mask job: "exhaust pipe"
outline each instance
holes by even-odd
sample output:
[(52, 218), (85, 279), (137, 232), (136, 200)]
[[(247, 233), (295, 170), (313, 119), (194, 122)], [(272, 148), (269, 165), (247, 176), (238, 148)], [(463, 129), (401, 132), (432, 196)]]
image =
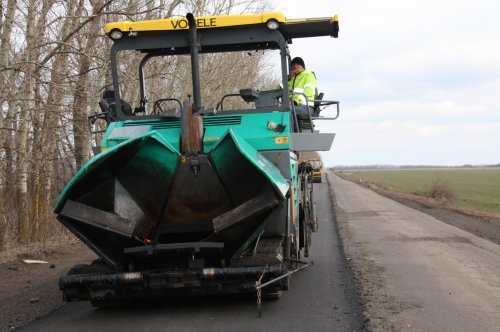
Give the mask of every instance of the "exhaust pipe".
[(199, 51), (199, 45), (197, 36), (197, 32), (196, 21), (192, 13), (188, 13), (186, 16), (189, 26), (189, 42), (191, 55), (192, 77), (193, 90), (194, 112), (192, 113), (196, 113), (201, 107), (201, 94), (199, 68), (199, 61), (198, 57)]

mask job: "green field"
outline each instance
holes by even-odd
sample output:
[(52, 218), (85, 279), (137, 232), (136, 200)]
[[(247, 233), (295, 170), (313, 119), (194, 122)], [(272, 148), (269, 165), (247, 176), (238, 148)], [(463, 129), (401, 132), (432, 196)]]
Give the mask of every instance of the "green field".
[(357, 181), (363, 179), (381, 185), (389, 187), (396, 191), (425, 195), (437, 180), (446, 183), (455, 197), (451, 203), (457, 206), (488, 213), (492, 213), (500, 216), (500, 168), (459, 168), (457, 169), (407, 169), (385, 170), (353, 171), (343, 171), (339, 173)]

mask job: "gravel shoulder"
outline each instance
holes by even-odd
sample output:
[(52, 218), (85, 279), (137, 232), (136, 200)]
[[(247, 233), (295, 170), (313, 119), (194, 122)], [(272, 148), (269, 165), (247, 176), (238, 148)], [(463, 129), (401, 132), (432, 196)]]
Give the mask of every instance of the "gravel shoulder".
[[(500, 273), (500, 246), (493, 241), (440, 221), (445, 214), (448, 219), (458, 218), (474, 223), (484, 217), (473, 218), (470, 214), (463, 217), (445, 208), (433, 212), (441, 218), (435, 218), (428, 211), (435, 209), (431, 203), (414, 205), (407, 200), (398, 200), (409, 205), (411, 209), (363, 187), (329, 173), (328, 178), (333, 191), (339, 228), (346, 256), (364, 302), (365, 314), (370, 321), (370, 329), (376, 331), (496, 331), (500, 323), (500, 283), (498, 277)], [(465, 229), (474, 228), (469, 225)]]

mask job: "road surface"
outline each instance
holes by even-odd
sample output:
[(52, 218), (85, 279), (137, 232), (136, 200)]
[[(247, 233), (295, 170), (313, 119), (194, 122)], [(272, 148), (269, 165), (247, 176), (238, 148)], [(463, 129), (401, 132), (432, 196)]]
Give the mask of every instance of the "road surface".
[(98, 309), (91, 307), (89, 303), (68, 303), (46, 316), (23, 327), (20, 331), (187, 331), (362, 331), (364, 322), (361, 306), (355, 292), (351, 277), (339, 245), (334, 216), (328, 185), (325, 183), (315, 184), (319, 223), (319, 231), (313, 234), (313, 243), (309, 259), (314, 261), (314, 265), (298, 273), (292, 277), (289, 291), (285, 292), (279, 300), (267, 301), (263, 303), (263, 317), (257, 318), (256, 304), (254, 298), (249, 296), (229, 296), (188, 298), (155, 302), (143, 302), (116, 308)]
[(346, 253), (355, 275), (361, 284), (360, 291), (365, 301), (372, 328), (377, 331), (500, 331), (500, 246), (440, 221), (428, 215), (407, 207), (356, 184), (342, 179), (330, 173), (328, 174), (337, 204), (336, 209), (338, 222)]

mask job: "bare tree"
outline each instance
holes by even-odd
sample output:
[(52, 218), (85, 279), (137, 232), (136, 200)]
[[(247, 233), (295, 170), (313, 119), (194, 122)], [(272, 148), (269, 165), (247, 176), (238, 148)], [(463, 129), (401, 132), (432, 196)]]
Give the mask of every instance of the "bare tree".
[(18, 240), (22, 243), (28, 243), (30, 236), (29, 202), (28, 189), (28, 162), (27, 145), (28, 141), (29, 117), (33, 105), (32, 101), (34, 82), (35, 79), (32, 74), (34, 70), (36, 41), (34, 25), (36, 14), (36, 0), (29, 0), (28, 3), (26, 25), (26, 47), (24, 53), (24, 62), (23, 81), (21, 87), (21, 99), (18, 104), (19, 116), (18, 126), (16, 134), (16, 152), (17, 192), (17, 201), (18, 227)]
[[(89, 106), (90, 102), (87, 88), (90, 81), (91, 75), (88, 75), (92, 61), (92, 53), (97, 45), (97, 39), (93, 36), (97, 36), (101, 27), (100, 19), (97, 18), (89, 23), (87, 37), (83, 39), (84, 46), (82, 52), (77, 55), (77, 63), (79, 63), (78, 76), (74, 92), (74, 100), (72, 109), (73, 120), (72, 125), (74, 136), (74, 151), (76, 167), (78, 169), (82, 167), (89, 157), (90, 134), (87, 128), (87, 118), (89, 114)], [(99, 9), (105, 1), (101, 0), (96, 0), (91, 2), (92, 6), (92, 16), (97, 17)]]
[[(10, 114), (9, 110), (11, 105), (8, 100), (8, 96), (11, 90), (9, 84), (12, 72), (8, 68), (10, 63), (9, 54), (13, 24), (15, 14), (16, 4), (16, 0), (8, 0), (5, 13), (5, 17), (2, 21), (2, 29), (0, 39), (0, 69), (2, 76), (0, 88), (0, 160), (3, 160), (1, 169), (2, 175), (0, 179), (0, 249), (3, 247), (7, 229), (7, 220), (5, 217), (5, 202), (4, 197), (7, 197), (6, 186), (7, 182), (11, 180), (10, 177), (12, 173), (11, 142), (12, 134), (6, 126), (10, 121)], [(6, 109), (4, 113), (4, 108)]]
[[(125, 0), (70, 0), (66, 1), (50, 0), (2, 0), (0, 10), (0, 143), (0, 250), (6, 241), (16, 238), (22, 244), (48, 237), (57, 227), (50, 212), (56, 198), (65, 184), (90, 157), (90, 138), (87, 128), (87, 117), (96, 110), (99, 94), (112, 86), (109, 66), (109, 49), (111, 42), (103, 33), (104, 24), (111, 21), (160, 19), (169, 17), (184, 16), (188, 11), (198, 15), (215, 15), (249, 13), (263, 11), (270, 2), (266, 0)], [(270, 81), (259, 68), (266, 67), (266, 54), (259, 53), (204, 54), (200, 58), (204, 105), (214, 107), (223, 95), (244, 87), (265, 87)], [(148, 63), (148, 93), (152, 100), (167, 96), (185, 99), (191, 92), (189, 57), (169, 57)], [(127, 82), (123, 87), (122, 96), (132, 104), (139, 102), (137, 70), (140, 54), (119, 58), (130, 71), (120, 72)]]

